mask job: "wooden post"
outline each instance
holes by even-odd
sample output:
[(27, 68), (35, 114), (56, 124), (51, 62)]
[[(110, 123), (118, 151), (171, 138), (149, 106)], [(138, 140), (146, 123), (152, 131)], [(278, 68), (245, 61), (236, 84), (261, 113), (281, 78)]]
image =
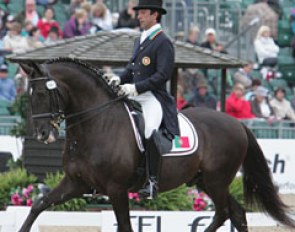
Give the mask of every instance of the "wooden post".
[(177, 90), (178, 74), (178, 68), (174, 68), (171, 80), (170, 91), (172, 96), (174, 96), (177, 101)]
[(225, 108), (226, 92), (226, 81), (227, 71), (226, 69), (222, 69), (221, 90), (221, 111), (224, 112), (225, 112)]

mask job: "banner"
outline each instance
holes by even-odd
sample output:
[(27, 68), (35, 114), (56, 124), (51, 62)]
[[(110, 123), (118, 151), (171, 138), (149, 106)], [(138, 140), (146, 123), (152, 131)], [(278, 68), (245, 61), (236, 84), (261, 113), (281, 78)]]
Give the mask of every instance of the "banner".
[(262, 149), (265, 156), (268, 161), (269, 167), (273, 175), (273, 179), (275, 183), (279, 188), (279, 192), (282, 194), (290, 194), (295, 193), (295, 177), (294, 173), (295, 165), (295, 140), (289, 139), (280, 140), (260, 139), (258, 142)]
[[(192, 211), (188, 212), (166, 211), (131, 211), (130, 215), (132, 226), (134, 232), (202, 232), (209, 226), (213, 219), (214, 213), (209, 211), (197, 212)], [(278, 223), (269, 217), (262, 213), (247, 213), (248, 226), (253, 227), (276, 227), (277, 231), (279, 231)], [(102, 211), (102, 232), (117, 232), (117, 224), (115, 216), (112, 211)], [(228, 220), (216, 231), (221, 232), (237, 232), (231, 224), (229, 220)]]
[[(145, 211), (131, 211), (130, 214), (131, 214), (130, 218), (134, 232), (166, 232), (170, 231), (172, 232), (176, 231), (187, 232), (203, 232), (206, 228), (212, 221), (214, 212), (175, 212)], [(117, 232), (117, 224), (116, 219), (112, 211), (102, 211), (102, 232)], [(231, 226), (229, 219), (217, 232), (233, 232), (235, 231)]]

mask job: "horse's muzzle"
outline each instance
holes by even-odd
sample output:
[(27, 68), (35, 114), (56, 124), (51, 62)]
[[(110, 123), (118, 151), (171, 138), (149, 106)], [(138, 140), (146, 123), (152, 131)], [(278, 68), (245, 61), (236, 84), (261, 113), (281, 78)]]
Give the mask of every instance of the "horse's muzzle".
[(52, 128), (54, 129), (48, 130), (44, 129), (40, 131), (37, 130), (36, 136), (37, 140), (46, 144), (54, 143), (56, 141), (57, 135), (58, 134), (56, 129)]

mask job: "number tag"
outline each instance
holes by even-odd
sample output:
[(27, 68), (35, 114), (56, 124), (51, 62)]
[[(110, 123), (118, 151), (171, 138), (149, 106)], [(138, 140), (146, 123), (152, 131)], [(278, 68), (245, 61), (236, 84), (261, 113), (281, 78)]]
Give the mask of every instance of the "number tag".
[(48, 90), (53, 90), (57, 88), (57, 85), (55, 81), (53, 80), (48, 81), (46, 82), (46, 86)]

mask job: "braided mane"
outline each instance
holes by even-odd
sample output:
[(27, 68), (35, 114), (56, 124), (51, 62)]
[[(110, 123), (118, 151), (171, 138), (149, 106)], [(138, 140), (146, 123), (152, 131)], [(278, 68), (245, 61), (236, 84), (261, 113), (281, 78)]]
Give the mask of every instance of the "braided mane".
[(64, 63), (74, 64), (86, 69), (92, 73), (94, 75), (89, 75), (97, 84), (103, 87), (111, 96), (115, 97), (119, 96), (118, 95), (119, 88), (114, 86), (109, 85), (105, 79), (103, 77), (104, 72), (100, 69), (99, 69), (88, 63), (82, 61), (78, 59), (72, 58), (65, 58), (61, 57), (59, 58), (55, 58), (48, 60), (45, 64)]

